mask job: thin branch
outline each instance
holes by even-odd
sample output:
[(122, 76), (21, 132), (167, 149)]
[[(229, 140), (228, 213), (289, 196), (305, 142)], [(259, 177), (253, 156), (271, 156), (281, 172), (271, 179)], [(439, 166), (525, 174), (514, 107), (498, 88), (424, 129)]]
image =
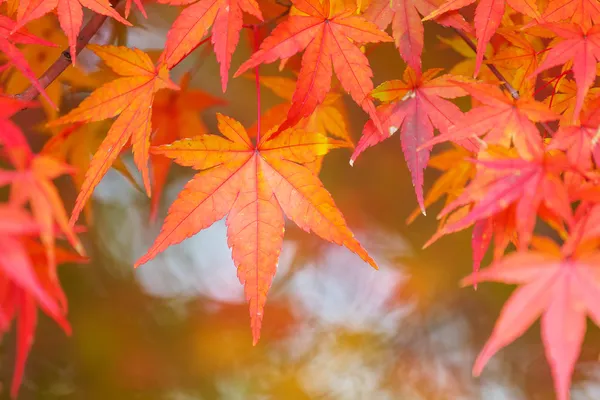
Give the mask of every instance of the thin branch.
[[(517, 100), (521, 97), (517, 89), (515, 89), (499, 70), (498, 70), (496, 66), (490, 63), (485, 63), (490, 70), (502, 83), (513, 99)], [(461, 38), (476, 54), (477, 48), (474, 42), (463, 32), (455, 28), (455, 31)], [(553, 132), (549, 125), (545, 122), (541, 122), (539, 123), (548, 135), (552, 136)], [(484, 56), (483, 59), (485, 61), (488, 59)]]
[[(515, 89), (501, 73), (494, 65), (490, 63), (485, 63), (490, 70), (503, 84), (512, 97), (516, 100), (520, 98), (520, 95), (517, 89)], [(455, 29), (456, 32), (471, 49), (477, 54), (477, 48), (474, 42), (463, 32), (457, 29)], [(488, 60), (484, 55), (483, 60)]]
[[(66, 48), (58, 58), (38, 79), (42, 87), (45, 89), (65, 71), (72, 63), (69, 48)], [(76, 49), (77, 56), (89, 42), (103, 24), (108, 17), (100, 14), (95, 14), (83, 28), (80, 32), (77, 38)], [(39, 90), (30, 85), (29, 87), (15, 97), (24, 101), (32, 101), (40, 94)], [(113, 7), (117, 6), (120, 0), (111, 0), (110, 2)]]

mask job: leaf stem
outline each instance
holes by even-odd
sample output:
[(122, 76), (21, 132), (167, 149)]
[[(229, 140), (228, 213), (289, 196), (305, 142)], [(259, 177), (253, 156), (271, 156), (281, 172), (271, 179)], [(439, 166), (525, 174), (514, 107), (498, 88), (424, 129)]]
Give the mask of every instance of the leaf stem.
[[(40, 85), (45, 89), (57, 79), (72, 63), (70, 53), (67, 47), (57, 59), (39, 78)], [(94, 14), (80, 32), (77, 38), (76, 51), (77, 56), (82, 51), (103, 24), (108, 17), (100, 14)], [(18, 95), (14, 96), (18, 99), (25, 101), (33, 101), (40, 93), (38, 89), (31, 85)], [(121, 0), (110, 0), (112, 7), (116, 7)], [(22, 108), (26, 109), (27, 107)]]
[[(257, 147), (260, 142), (261, 124), (261, 100), (260, 85), (259, 64), (254, 68), (255, 76), (255, 80), (257, 103), (257, 126), (256, 141)], [(255, 54), (259, 49), (259, 43), (260, 37), (259, 32), (259, 28), (256, 24), (253, 27), (253, 50)]]
[[(513, 86), (510, 83), (498, 69), (496, 66), (490, 63), (485, 63), (490, 70), (502, 83), (505, 88), (509, 93), (513, 99), (517, 100), (520, 99), (520, 95), (517, 89)], [(463, 41), (476, 53), (477, 51), (477, 47), (473, 41), (463, 32), (460, 30), (455, 28), (454, 30)], [(540, 124), (545, 131), (545, 133), (551, 136), (553, 135), (553, 131), (546, 122), (540, 122)], [(483, 60), (488, 60), (484, 55)]]

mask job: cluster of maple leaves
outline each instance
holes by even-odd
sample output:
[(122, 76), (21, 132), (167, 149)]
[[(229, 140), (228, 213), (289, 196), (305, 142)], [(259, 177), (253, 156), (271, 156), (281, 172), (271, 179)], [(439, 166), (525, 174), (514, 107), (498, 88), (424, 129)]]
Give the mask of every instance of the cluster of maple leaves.
[[(77, 89), (96, 88), (78, 106), (62, 116), (56, 115), (62, 92), (34, 63), (37, 56), (66, 57), (75, 65), (82, 33), (83, 7), (130, 27), (129, 14), (133, 5), (146, 17), (142, 0), (126, 0), (124, 17), (106, 0), (5, 0), (0, 18), (0, 51), (3, 55), (4, 93), (0, 95), (0, 144), (6, 169), (0, 170), (0, 185), (10, 185), (10, 198), (0, 206), (0, 327), (4, 331), (17, 319), (17, 361), (11, 393), (16, 395), (34, 333), (38, 307), (69, 332), (65, 297), (57, 280), (56, 264), (85, 260), (75, 224), (84, 210), (88, 225), (93, 220), (88, 205), (95, 188), (111, 166), (127, 174), (120, 156), (131, 147), (154, 218), (172, 161), (198, 171), (171, 206), (157, 239), (136, 267), (226, 216), (228, 244), (249, 304), (253, 340), (258, 341), (267, 294), (276, 271), (287, 219), (330, 242), (347, 247), (376, 269), (377, 265), (354, 236), (318, 176), (323, 156), (332, 148), (354, 148), (351, 165), (363, 151), (398, 133), (415, 190), (418, 208), (409, 218), (409, 223), (439, 200), (445, 201), (437, 231), (427, 245), (450, 233), (472, 228), (473, 274), (463, 280), (464, 285), (493, 281), (519, 285), (505, 305), (492, 334), (475, 363), (474, 374), (479, 374), (491, 356), (518, 337), (541, 315), (541, 332), (559, 400), (568, 399), (571, 378), (586, 329), (587, 315), (600, 326), (600, 174), (600, 94), (594, 84), (600, 70), (600, 3), (596, 0), (478, 0), (473, 16), (468, 6), (476, 0), (296, 0), (280, 6), (266, 0), (156, 0), (174, 6), (185, 6), (167, 33), (165, 48), (159, 55), (114, 45), (87, 45), (109, 67), (93, 78), (70, 68), (60, 76)], [(243, 29), (248, 27), (256, 51), (232, 76), (254, 70), (257, 93), (257, 124), (247, 129), (232, 117), (216, 114), (220, 134), (209, 134), (198, 117), (198, 111), (223, 102), (189, 87), (189, 73), (177, 84), (170, 79), (171, 70), (209, 38), (220, 67), (222, 90), (227, 90), (233, 54)], [(33, 153), (23, 133), (11, 118), (22, 109), (38, 105), (18, 97), (25, 78), (41, 96), (53, 136), (39, 153)], [(421, 68), (425, 20), (449, 27), (455, 36), (441, 40), (465, 58), (448, 71)], [(402, 79), (385, 82), (375, 88), (365, 48), (393, 41), (406, 65)], [(369, 117), (356, 147), (346, 125), (341, 97), (345, 91)], [(80, 191), (69, 221), (53, 179), (69, 174)], [(51, 27), (56, 18), (68, 41), (68, 51), (60, 55), (61, 38), (50, 40), (30, 33)], [(260, 85), (270, 88), (286, 102), (261, 114)], [(279, 60), (292, 75), (260, 76), (258, 66)], [(442, 173), (424, 194), (424, 170), (428, 165)], [(464, 114), (451, 99), (468, 96), (472, 107)], [(493, 264), (482, 271), (478, 269), (493, 241)], [(450, 141), (453, 145), (430, 157), (433, 145)], [(66, 239), (75, 253), (56, 245)], [(244, 26), (244, 12), (252, 22)]]

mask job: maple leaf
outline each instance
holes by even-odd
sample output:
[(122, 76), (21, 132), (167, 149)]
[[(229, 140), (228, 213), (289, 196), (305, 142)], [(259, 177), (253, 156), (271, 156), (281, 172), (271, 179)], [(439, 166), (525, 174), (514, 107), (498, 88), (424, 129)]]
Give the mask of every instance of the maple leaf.
[(49, 287), (56, 284), (54, 267), (49, 264), (39, 265), (37, 260), (32, 260), (28, 254), (30, 247), (22, 241), (22, 237), (35, 235), (40, 232), (39, 224), (20, 208), (3, 204), (0, 207), (0, 331), (4, 332), (9, 328), (11, 319), (17, 318), (17, 340), (16, 361), (11, 388), (11, 397), (16, 397), (21, 382), (28, 353), (33, 341), (38, 306), (61, 326), (66, 333), (70, 335), (70, 327), (64, 316), (65, 311), (59, 304), (62, 298), (53, 296), (57, 293), (56, 288)]
[[(505, 3), (517, 11), (536, 20), (540, 20), (540, 15), (537, 8), (536, 2), (531, 0), (480, 0), (475, 12), (475, 17), (474, 21), (477, 40), (477, 51), (474, 75), (477, 76), (479, 72), (487, 45), (500, 25), (505, 9)], [(475, 2), (475, 0), (448, 0), (437, 9), (425, 17), (423, 21), (429, 20), (451, 11), (457, 10)]]
[(380, 127), (375, 107), (369, 95), (373, 88), (372, 75), (368, 60), (354, 42), (366, 43), (387, 42), (393, 40), (387, 34), (379, 30), (376, 25), (354, 14), (354, 10), (334, 11), (327, 0), (322, 4), (317, 0), (294, 0), (294, 5), (299, 12), (289, 16), (274, 29), (271, 35), (262, 42), (260, 48), (243, 64), (233, 76), (237, 77), (247, 70), (263, 63), (270, 63), (280, 59), (286, 59), (305, 49), (295, 91), (292, 98), (292, 105), (288, 113), (287, 119), (278, 130), (283, 131), (313, 113), (316, 107), (323, 102), (331, 87), (331, 76), (334, 69), (343, 88), (350, 94), (354, 101), (364, 109), (375, 122), (376, 126)]
[(212, 25), (212, 33), (211, 40), (220, 68), (222, 91), (226, 91), (232, 55), (238, 44), (240, 32), (243, 26), (243, 12), (249, 13), (262, 21), (263, 17), (258, 5), (255, 0), (204, 0), (196, 2), (192, 0), (159, 0), (159, 2), (180, 5), (195, 3), (182, 11), (169, 30), (162, 59), (171, 69), (200, 44), (201, 40)]
[(276, 268), (283, 241), (284, 227), (284, 214), (305, 231), (311, 231), (328, 241), (345, 246), (376, 268), (375, 263), (355, 238), (333, 200), (317, 177), (301, 164), (313, 161), (317, 155), (325, 154), (332, 146), (325, 136), (296, 129), (286, 131), (277, 137), (273, 136), (274, 130), (261, 138), (257, 145), (253, 145), (246, 131), (239, 122), (217, 113), (219, 131), (225, 136), (205, 135), (158, 147), (156, 152), (172, 159), (179, 164), (201, 170), (187, 184), (171, 207), (158, 237), (147, 253), (136, 262), (136, 266), (144, 264), (171, 245), (178, 243), (204, 229), (227, 215), (228, 241), (241, 283), (245, 285), (246, 298), (249, 303), (253, 343), (258, 341), (265, 302)]
[(558, 115), (549, 110), (547, 106), (530, 98), (524, 97), (515, 100), (509, 95), (503, 92), (495, 85), (479, 83), (472, 84), (458, 82), (454, 83), (467, 92), (474, 98), (481, 102), (482, 106), (474, 107), (460, 118), (444, 133), (422, 144), (423, 148), (450, 140), (462, 140), (475, 136), (485, 136), (486, 142), (509, 147), (512, 142), (520, 155), (525, 158), (532, 158), (539, 157), (543, 151), (542, 138), (534, 122), (550, 121), (558, 119)]
[[(41, 76), (55, 60), (61, 57), (62, 48), (67, 45), (67, 40), (60, 30), (54, 16), (48, 15), (29, 25), (29, 31), (47, 42), (53, 43), (58, 46), (27, 46), (21, 50), (26, 60), (36, 60), (31, 65), (34, 76)], [(78, 65), (69, 67), (53, 81), (45, 90), (50, 100), (49, 103), (43, 102), (42, 106), (49, 120), (57, 118), (58, 113), (57, 107), (61, 109), (63, 96), (69, 89), (90, 89), (96, 87), (97, 82), (94, 78), (89, 76)], [(6, 83), (5, 88), (7, 93), (21, 93), (31, 83), (20, 74), (5, 74)]]
[(583, 106), (585, 97), (596, 79), (596, 65), (600, 58), (600, 26), (595, 26), (585, 31), (580, 25), (568, 24), (547, 24), (546, 27), (563, 39), (548, 51), (544, 60), (540, 65), (532, 74), (534, 76), (541, 72), (558, 65), (564, 64), (570, 60), (573, 60), (572, 70), (577, 86), (577, 94), (575, 106), (573, 112), (573, 122), (577, 119)]
[(599, 270), (600, 262), (600, 252), (574, 257), (560, 256), (560, 249), (557, 254), (537, 251), (513, 253), (498, 261), (488, 268), (466, 278), (461, 283), (470, 285), (476, 282), (491, 281), (520, 285), (514, 292), (503, 308), (491, 336), (478, 356), (473, 369), (474, 375), (479, 375), (487, 362), (496, 352), (522, 335), (533, 322), (541, 315), (541, 333), (547, 359), (550, 366), (558, 399), (568, 400), (572, 374), (586, 330), (586, 315), (590, 316), (596, 325), (600, 325), (600, 309), (598, 301), (600, 294)]
[(48, 95), (36, 77), (36, 75), (27, 62), (27, 58), (14, 44), (31, 44), (52, 47), (57, 47), (54, 43), (50, 42), (31, 34), (17, 25), (13, 20), (0, 14), (0, 50), (7, 59), (9, 63), (17, 68), (23, 75), (49, 102), (52, 107), (56, 108), (56, 105)]
[[(226, 104), (224, 100), (214, 97), (207, 93), (199, 90), (189, 88), (191, 74), (185, 73), (179, 83), (180, 91), (162, 91), (156, 94), (153, 105), (152, 124), (154, 131), (151, 141), (152, 147), (170, 143), (178, 139), (188, 138), (201, 135), (208, 132), (207, 128), (198, 113), (208, 108)], [(168, 158), (157, 154), (150, 154), (150, 162), (152, 169), (152, 183), (153, 195), (151, 199), (151, 220), (155, 220), (158, 211), (158, 207), (172, 161)]]
[[(424, 41), (424, 30), (420, 15), (429, 15), (443, 2), (436, 0), (373, 0), (365, 11), (363, 17), (377, 25), (383, 31), (391, 24), (395, 44), (404, 60), (418, 75), (421, 71), (421, 57)], [(468, 32), (472, 31), (471, 27), (458, 12), (454, 11), (446, 14), (436, 19), (439, 24)]]
[[(383, 126), (385, 135), (378, 131), (371, 120), (364, 125), (362, 136), (351, 158), (351, 165), (364, 150), (388, 138), (400, 129), (400, 136), (404, 156), (411, 174), (413, 185), (415, 189), (417, 200), (423, 214), (425, 214), (425, 206), (423, 196), (423, 172), (427, 165), (431, 149), (417, 149), (422, 145), (433, 138), (434, 127), (444, 133), (448, 132), (449, 127), (462, 116), (461, 110), (447, 99), (466, 95), (465, 90), (450, 81), (453, 77), (446, 75), (438, 76), (442, 69), (431, 69), (424, 72), (422, 76), (418, 75), (408, 66), (404, 73), (403, 80), (389, 81), (377, 87), (372, 93), (373, 97), (390, 103), (378, 107), (378, 117)], [(477, 150), (478, 145), (467, 140), (460, 142), (471, 151)]]
[(51, 126), (82, 121), (99, 121), (119, 115), (108, 132), (106, 137), (92, 159), (71, 217), (71, 223), (75, 222), (94, 189), (127, 144), (131, 142), (133, 149), (135, 163), (142, 174), (145, 189), (149, 195), (151, 191), (148, 165), (151, 130), (152, 105), (156, 91), (165, 88), (178, 89), (176, 85), (170, 81), (166, 65), (160, 64), (156, 68), (147, 54), (138, 49), (129, 49), (124, 47), (88, 45), (98, 56), (121, 77), (102, 86), (93, 92), (75, 109), (49, 124)]
[(72, 63), (75, 64), (77, 39), (83, 22), (83, 6), (97, 13), (108, 16), (128, 26), (132, 26), (129, 22), (118, 14), (113, 8), (109, 0), (28, 0), (23, 2), (24, 6), (20, 6), (19, 18), (14, 29), (18, 29), (26, 24), (47, 14), (56, 9), (60, 25), (68, 39)]
[(478, 221), (497, 214), (515, 204), (516, 231), (519, 237), (518, 248), (523, 250), (529, 245), (536, 220), (536, 213), (544, 204), (550, 212), (572, 224), (572, 218), (569, 197), (566, 189), (560, 178), (560, 174), (566, 167), (566, 162), (561, 155), (552, 156), (539, 151), (539, 155), (532, 159), (515, 158), (475, 160), (479, 167), (477, 174), (461, 195), (442, 210), (438, 218), (442, 217), (452, 211), (468, 204), (474, 204), (469, 212), (456, 221), (445, 225), (442, 231), (435, 234), (439, 236), (464, 229)]

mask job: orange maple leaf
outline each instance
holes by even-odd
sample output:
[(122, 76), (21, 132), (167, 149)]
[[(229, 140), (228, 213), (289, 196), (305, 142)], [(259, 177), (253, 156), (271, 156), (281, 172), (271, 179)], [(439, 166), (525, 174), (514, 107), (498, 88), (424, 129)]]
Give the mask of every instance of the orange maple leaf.
[(286, 59), (305, 49), (295, 91), (292, 100), (292, 105), (288, 113), (287, 120), (278, 128), (282, 131), (296, 124), (299, 120), (312, 114), (317, 106), (323, 102), (331, 87), (332, 70), (334, 70), (343, 88), (352, 96), (353, 100), (365, 110), (380, 128), (374, 104), (369, 95), (373, 88), (372, 75), (368, 60), (355, 43), (388, 42), (394, 40), (383, 32), (374, 24), (355, 14), (353, 9), (336, 12), (327, 0), (322, 3), (317, 0), (294, 0), (294, 5), (299, 12), (290, 16), (273, 30), (272, 34), (263, 41), (258, 51), (238, 69), (234, 76), (238, 76), (247, 70), (263, 63), (270, 63), (280, 59)]
[(59, 119), (50, 122), (48, 126), (53, 126), (81, 121), (99, 121), (119, 115), (111, 127), (106, 137), (92, 159), (71, 217), (71, 223), (75, 222), (94, 189), (127, 144), (131, 142), (133, 149), (135, 163), (141, 172), (146, 192), (150, 195), (151, 189), (148, 165), (151, 130), (152, 105), (156, 91), (165, 88), (178, 89), (177, 85), (170, 81), (167, 67), (163, 63), (155, 67), (147, 54), (138, 49), (129, 49), (124, 47), (88, 45), (94, 52), (121, 77), (102, 86), (81, 102), (78, 107)]
[(34, 20), (38, 19), (56, 9), (61, 27), (68, 39), (72, 63), (75, 64), (77, 39), (83, 22), (83, 11), (82, 6), (88, 8), (96, 13), (109, 16), (126, 25), (131, 26), (129, 22), (118, 14), (113, 8), (108, 0), (26, 0), (19, 3), (19, 16), (15, 30)]
[(201, 170), (187, 184), (171, 207), (158, 237), (147, 253), (136, 262), (136, 266), (144, 264), (171, 245), (178, 243), (204, 229), (227, 215), (228, 241), (241, 283), (245, 285), (246, 297), (249, 303), (253, 342), (258, 342), (266, 297), (276, 270), (284, 233), (284, 214), (305, 231), (311, 231), (328, 241), (345, 246), (377, 269), (375, 262), (355, 238), (330, 195), (316, 176), (302, 164), (313, 160), (333, 147), (325, 136), (296, 129), (287, 131), (274, 138), (274, 129), (254, 145), (243, 126), (233, 119), (217, 113), (219, 130), (225, 136), (205, 135), (158, 147), (155, 152), (169, 157), (179, 164)]
[[(168, 32), (164, 51), (161, 57), (170, 69), (172, 68), (197, 47), (208, 30), (212, 26), (212, 33), (211, 40), (220, 68), (222, 91), (226, 91), (232, 55), (236, 48), (239, 40), (240, 32), (243, 26), (243, 12), (249, 13), (262, 21), (263, 17), (258, 5), (255, 0), (202, 0), (186, 8), (175, 21)], [(196, 0), (159, 0), (159, 2), (176, 5), (193, 4)]]

